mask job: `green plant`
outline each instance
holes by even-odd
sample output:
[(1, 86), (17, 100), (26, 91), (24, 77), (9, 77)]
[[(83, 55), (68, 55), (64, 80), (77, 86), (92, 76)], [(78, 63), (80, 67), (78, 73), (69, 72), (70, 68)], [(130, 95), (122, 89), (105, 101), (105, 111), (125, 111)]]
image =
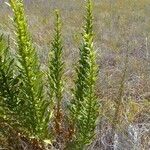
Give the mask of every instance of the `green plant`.
[(54, 106), (54, 123), (56, 134), (61, 134), (62, 113), (61, 104), (62, 100), (63, 88), (63, 80), (62, 76), (63, 74), (64, 64), (62, 60), (62, 55), (63, 49), (61, 35), (61, 24), (60, 17), (58, 11), (56, 11), (56, 17), (55, 32), (53, 42), (51, 43), (52, 47), (49, 56), (49, 72), (48, 76), (49, 82), (50, 98), (53, 106)]
[(0, 89), (0, 93), (1, 99), (5, 100), (8, 107), (11, 107), (11, 104), (8, 104), (12, 102), (14, 98), (14, 94), (10, 92), (12, 92), (12, 90), (10, 90), (10, 87), (13, 87), (11, 86), (10, 85), (13, 75), (13, 71), (12, 68), (14, 60), (12, 59), (8, 56), (8, 52), (9, 48), (6, 45), (5, 41), (3, 37), (3, 35), (1, 35), (0, 40), (0, 85), (1, 85)]
[(15, 116), (13, 115), (19, 114), (17, 107), (19, 90), (20, 84), (19, 79), (19, 75), (15, 74), (15, 67), (14, 58), (11, 57), (10, 49), (9, 44), (9, 40), (8, 38), (8, 43), (6, 39), (2, 34), (0, 37), (0, 86), (0, 111), (3, 111), (0, 113), (1, 115), (0, 117), (6, 118), (4, 119), (8, 120), (8, 118), (12, 118)]
[(92, 4), (91, 0), (88, 0), (87, 3), (86, 10), (86, 14), (87, 12), (85, 19), (86, 22), (84, 28), (83, 27), (84, 33), (83, 31), (82, 36), (83, 40), (80, 49), (80, 56), (79, 61), (76, 68), (77, 79), (75, 81), (75, 87), (73, 91), (73, 99), (71, 102), (70, 110), (71, 114), (71, 118), (73, 119), (73, 123), (76, 131), (75, 140), (76, 149), (83, 149), (85, 145), (90, 143), (94, 135), (94, 131), (96, 126), (96, 121), (98, 116), (99, 108), (97, 99), (95, 95), (95, 84), (98, 70), (97, 69), (95, 54), (93, 43), (93, 21), (92, 8)]
[[(58, 141), (63, 138), (63, 142), (61, 143), (61, 147), (66, 147), (66, 146), (68, 142), (71, 138), (73, 133), (72, 130), (71, 126), (69, 126), (69, 121), (68, 119), (66, 123), (66, 117), (64, 111), (62, 107), (63, 92), (63, 88), (64, 86), (63, 82), (64, 76), (63, 78), (64, 70), (64, 63), (62, 59), (63, 55), (63, 50), (61, 30), (61, 22), (59, 13), (56, 9), (56, 20), (55, 27), (54, 31), (55, 31), (52, 43), (51, 42), (52, 47), (49, 54), (49, 68), (48, 75), (50, 99), (51, 103), (51, 107), (53, 107), (53, 118), (51, 123), (53, 127), (52, 131), (53, 133), (54, 139)], [(66, 131), (66, 129), (67, 127), (63, 127), (68, 125), (68, 128)]]
[(19, 103), (18, 107), (20, 110), (20, 117), (22, 117), (22, 126), (27, 129), (28, 132), (33, 136), (37, 136), (41, 138), (46, 138), (48, 135), (48, 125), (50, 112), (47, 111), (48, 104), (48, 100), (47, 102), (44, 97), (42, 77), (42, 72), (40, 71), (40, 67), (37, 54), (33, 45), (30, 34), (28, 30), (28, 26), (24, 12), (23, 4), (23, 0), (10, 0), (10, 5), (13, 10), (14, 14), (14, 20), (16, 32), (17, 40), (17, 61), (18, 59), (17, 65), (19, 72), (21, 75), (20, 80), (21, 78), (22, 85), (19, 96)]
[[(0, 38), (0, 143), (3, 143), (3, 146), (6, 141), (6, 138), (8, 141), (8, 135), (10, 135), (10, 131), (9, 129), (11, 128), (15, 128), (15, 126), (18, 126), (21, 120), (19, 115), (20, 113), (17, 106), (18, 104), (18, 97), (20, 85), (19, 75), (15, 74), (15, 66), (14, 59), (11, 55), (10, 51), (9, 38), (7, 41), (5, 36), (4, 38), (4, 35), (1, 35)], [(8, 130), (4, 127), (7, 125), (8, 125), (7, 127), (9, 128)], [(17, 119), (16, 117), (17, 115)]]

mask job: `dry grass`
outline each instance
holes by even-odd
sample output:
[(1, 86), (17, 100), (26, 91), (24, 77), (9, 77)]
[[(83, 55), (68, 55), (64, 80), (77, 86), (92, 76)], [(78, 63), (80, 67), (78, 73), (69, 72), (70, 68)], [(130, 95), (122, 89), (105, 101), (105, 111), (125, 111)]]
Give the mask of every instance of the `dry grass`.
[[(94, 24), (95, 28), (95, 46), (98, 53), (97, 60), (99, 67), (99, 78), (97, 84), (97, 94), (103, 109), (101, 109), (101, 116), (102, 120), (100, 124), (97, 128), (97, 138), (93, 144), (91, 149), (99, 149), (99, 147), (106, 149), (111, 149), (111, 130), (113, 118), (113, 114), (115, 113), (115, 101), (118, 96), (118, 92), (124, 68), (124, 64), (128, 45), (129, 49), (128, 67), (124, 81), (123, 94), (121, 97), (121, 104), (119, 114), (119, 122), (117, 125), (115, 134), (116, 142), (116, 150), (128, 150), (132, 149), (139, 150), (147, 150), (150, 145), (149, 140), (149, 128), (150, 124), (149, 120), (150, 84), (150, 15), (149, 11), (150, 7), (150, 0), (95, 0), (94, 6), (95, 4), (94, 12), (95, 20)], [(80, 34), (83, 18), (84, 3), (83, 0), (63, 0), (63, 2), (58, 0), (50, 0), (52, 1), (44, 0), (31, 1), (26, 0), (26, 11), (32, 35), (44, 68), (46, 67), (47, 61), (47, 56), (49, 49), (49, 44), (52, 39), (53, 25), (54, 19), (53, 10), (56, 8), (60, 9), (63, 22), (63, 32), (65, 51), (64, 59), (66, 64), (66, 91), (71, 88), (73, 83), (72, 79), (73, 73), (73, 68), (78, 56), (78, 45), (81, 38)], [(0, 31), (10, 35), (12, 39), (14, 38), (13, 29), (9, 16), (11, 16), (11, 12), (8, 7), (4, 4), (4, 0), (0, 0)], [(69, 99), (71, 95), (65, 93), (64, 99)], [(13, 42), (11, 47), (14, 47)]]

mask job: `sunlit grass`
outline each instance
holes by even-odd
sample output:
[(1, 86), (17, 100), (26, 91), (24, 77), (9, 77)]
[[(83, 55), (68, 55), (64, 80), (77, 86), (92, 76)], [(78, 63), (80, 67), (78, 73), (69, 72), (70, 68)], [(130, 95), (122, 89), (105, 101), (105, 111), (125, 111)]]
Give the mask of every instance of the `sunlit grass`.
[[(150, 39), (150, 15), (149, 11), (150, 7), (150, 0), (94, 0), (94, 28), (95, 48), (97, 51), (97, 61), (99, 68), (99, 72), (97, 84), (96, 93), (103, 109), (101, 111), (102, 117), (108, 128), (113, 124), (113, 115), (115, 112), (115, 101), (118, 95), (118, 91), (120, 86), (120, 82), (124, 69), (124, 64), (127, 51), (127, 44), (129, 48), (128, 54), (129, 53), (128, 67), (124, 83), (123, 94), (121, 98), (122, 102), (120, 110), (120, 119), (115, 131), (124, 132), (130, 124), (134, 125), (139, 122), (148, 112), (149, 99), (144, 101), (146, 93), (149, 93), (150, 83), (149, 59), (150, 59), (149, 43)], [(63, 57), (66, 69), (64, 71), (66, 84), (65, 85), (64, 98), (67, 102), (63, 104), (69, 102), (65, 99), (72, 97), (69, 91), (74, 84), (74, 66), (78, 59), (79, 54), (78, 49), (79, 44), (82, 37), (80, 33), (82, 32), (84, 7), (85, 3), (83, 0), (63, 0), (63, 2), (58, 0), (29, 1), (25, 0), (25, 8), (29, 25), (29, 29), (38, 52), (42, 64), (41, 66), (42, 70), (46, 70), (48, 58), (49, 46), (53, 38), (54, 18), (53, 12), (55, 8), (59, 9), (62, 17), (62, 22), (63, 26), (62, 30), (62, 34), (64, 45), (64, 55)], [(15, 46), (14, 43), (15, 39), (15, 35), (13, 32), (14, 28), (12, 22), (9, 17), (12, 15), (9, 7), (2, 1), (0, 4), (0, 33), (5, 33), (10, 35), (12, 49), (14, 53)], [(144, 124), (147, 120), (145, 119), (142, 123)], [(103, 135), (108, 132), (104, 132)]]

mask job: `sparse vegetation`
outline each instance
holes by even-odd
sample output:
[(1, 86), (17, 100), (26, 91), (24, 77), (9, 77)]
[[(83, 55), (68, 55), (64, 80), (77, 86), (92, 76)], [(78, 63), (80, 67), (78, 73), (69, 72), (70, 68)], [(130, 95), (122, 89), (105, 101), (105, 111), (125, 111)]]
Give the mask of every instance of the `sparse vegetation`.
[[(88, 0), (85, 2), (79, 0), (73, 1), (65, 0), (64, 2), (55, 0), (49, 2), (46, 0), (41, 1), (15, 0), (9, 0), (5, 5), (3, 0), (0, 3), (0, 17), (3, 22), (0, 22), (0, 104), (0, 149), (19, 150), (46, 150), (50, 149), (69, 150), (82, 150), (86, 149), (91, 150), (124, 150), (128, 149), (141, 150), (149, 150), (150, 111), (149, 98), (150, 73), (149, 68), (149, 12), (148, 14), (150, 0), (119, 0), (105, 1), (107, 0), (96, 1)], [(54, 20), (51, 12), (56, 8), (61, 10), (55, 12)], [(7, 15), (12, 16), (9, 11), (13, 12), (13, 19), (9, 20)], [(83, 6), (85, 9), (85, 16), (82, 20), (83, 14)], [(82, 32), (80, 35), (80, 30), (83, 25)]]

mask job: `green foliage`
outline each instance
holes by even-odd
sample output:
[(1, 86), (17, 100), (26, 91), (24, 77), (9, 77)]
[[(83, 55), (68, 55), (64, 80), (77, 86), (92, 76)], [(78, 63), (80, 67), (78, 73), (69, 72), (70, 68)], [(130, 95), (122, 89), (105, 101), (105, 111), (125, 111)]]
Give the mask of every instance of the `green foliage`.
[(24, 13), (23, 2), (22, 0), (10, 0), (10, 4), (12, 9), (13, 9), (14, 15), (14, 21), (16, 29), (17, 43), (17, 54), (18, 64), (17, 64), (19, 72), (21, 75), (22, 86), (20, 90), (19, 98), (19, 102), (21, 105), (19, 106), (20, 110), (20, 115), (22, 118), (23, 124), (22, 124), (32, 135), (42, 137), (46, 137), (48, 133), (44, 131), (47, 130), (48, 123), (49, 119), (49, 113), (48, 111), (45, 118), (46, 108), (48, 105), (43, 96), (44, 92), (43, 93), (42, 73), (41, 73), (39, 64), (37, 54), (34, 47), (32, 43), (31, 37), (29, 33), (26, 18)]
[(62, 65), (64, 64), (62, 60), (62, 55), (63, 49), (61, 37), (61, 23), (58, 11), (56, 11), (56, 17), (55, 32), (53, 41), (52, 44), (51, 42), (52, 46), (49, 56), (49, 78), (50, 92), (51, 98), (55, 104), (55, 101), (59, 106), (62, 99), (62, 95), (63, 87), (62, 78), (64, 66)]
[(21, 83), (20, 85), (19, 74), (18, 76), (13, 72), (15, 72), (15, 68), (14, 57), (13, 59), (10, 52), (9, 41), (8, 39), (8, 43), (6, 39), (2, 34), (0, 37), (0, 143), (5, 143), (4, 141), (7, 139), (10, 132), (10, 131), (5, 128), (8, 123), (8, 128), (18, 126), (22, 120), (22, 118), (20, 118), (20, 111), (18, 108), (19, 103), (18, 98), (19, 91), (20, 87)]
[[(65, 118), (62, 108), (63, 88), (63, 83), (64, 63), (62, 59), (63, 55), (63, 50), (61, 34), (61, 23), (58, 11), (56, 11), (56, 16), (55, 31), (51, 50), (49, 55), (48, 72), (48, 76), (50, 99), (46, 100), (47, 95), (45, 94), (45, 90), (43, 82), (43, 75), (40, 69), (39, 60), (30, 35), (26, 18), (24, 13), (23, 2), (22, 0), (9, 0), (12, 9), (14, 13), (14, 18), (15, 32), (17, 40), (17, 46), (16, 57), (14, 60), (9, 53), (9, 46), (5, 48), (2, 36), (0, 39), (0, 85), (1, 83), (0, 92), (0, 109), (3, 113), (2, 120), (7, 118), (11, 123), (10, 117), (13, 117), (18, 124), (16, 134), (19, 130), (20, 133), (26, 133), (29, 138), (33, 136), (38, 139), (43, 139), (50, 138), (50, 134), (48, 128), (50, 122), (51, 112), (53, 108), (54, 134), (56, 139), (63, 137), (65, 147), (72, 138), (75, 129), (75, 137), (74, 142), (75, 146), (71, 145), (71, 149), (83, 149), (85, 145), (90, 143), (94, 135), (94, 130), (96, 126), (96, 121), (98, 114), (98, 103), (95, 94), (95, 83), (97, 75), (97, 68), (94, 48), (93, 43), (93, 26), (92, 5), (90, 0), (88, 0), (86, 9), (87, 13), (85, 20), (86, 23), (83, 29), (84, 29), (82, 36), (83, 40), (80, 49), (80, 56), (78, 64), (76, 68), (77, 79), (75, 80), (74, 97), (71, 103), (70, 112), (71, 116), (70, 116), (74, 126), (68, 122), (64, 124)], [(63, 126), (67, 124), (67, 128)]]
[[(9, 51), (9, 44), (7, 47), (7, 42), (3, 36), (4, 35), (1, 35), (0, 40), (0, 86), (0, 97), (1, 99), (0, 104), (3, 109), (11, 111), (15, 113), (15, 114), (19, 112), (16, 111), (18, 111), (16, 106), (18, 105), (17, 98), (19, 90), (19, 76), (16, 76), (14, 73), (14, 68), (15, 68), (14, 64), (14, 60), (11, 56), (10, 52)], [(6, 112), (7, 111), (3, 112), (6, 116)]]
[[(140, 0), (134, 6), (135, 1), (125, 0), (117, 0), (113, 3), (103, 0), (95, 3), (95, 11), (98, 10), (101, 18), (100, 24), (104, 24), (99, 28), (97, 20), (97, 31), (103, 34), (96, 39), (101, 41), (104, 45), (104, 54), (106, 54), (107, 49), (112, 50), (122, 50), (116, 56), (112, 55), (112, 64), (110, 63), (111, 68), (104, 65), (103, 69), (104, 77), (101, 78), (107, 81), (107, 85), (102, 81), (102, 88), (99, 94), (101, 100), (102, 110), (98, 104), (98, 100), (95, 94), (95, 84), (97, 77), (98, 70), (96, 62), (96, 55), (93, 44), (94, 40), (93, 27), (92, 0), (87, 0), (85, 22), (85, 26), (83, 27), (82, 40), (79, 50), (79, 59), (76, 68), (76, 78), (74, 84), (74, 88), (72, 93), (73, 97), (70, 103), (68, 110), (63, 109), (63, 93), (66, 92), (64, 88), (64, 74), (63, 47), (61, 29), (62, 26), (59, 13), (56, 10), (56, 18), (54, 34), (52, 44), (49, 55), (48, 66), (48, 76), (45, 77), (40, 68), (39, 59), (30, 35), (29, 29), (23, 6), (23, 0), (10, 0), (7, 4), (11, 7), (14, 13), (14, 21), (16, 40), (16, 55), (12, 55), (9, 41), (2, 34), (0, 37), (0, 148), (22, 150), (26, 144), (26, 149), (46, 149), (45, 146), (49, 144), (60, 149), (73, 150), (83, 150), (91, 143), (94, 138), (97, 117), (101, 114), (98, 135), (103, 140), (98, 146), (101, 150), (104, 145), (108, 149), (113, 147), (117, 134), (121, 137), (115, 146), (128, 141), (139, 146), (143, 144), (144, 148), (148, 145), (148, 137), (146, 124), (148, 119), (147, 115), (149, 112), (149, 102), (150, 96), (148, 89), (149, 85), (147, 77), (148, 73), (146, 68), (138, 65), (140, 60), (144, 64), (148, 64), (143, 56), (137, 57), (135, 51), (140, 45), (143, 50), (145, 44), (148, 51), (148, 33), (144, 31), (141, 38), (132, 35), (143, 32), (140, 27), (145, 24), (145, 12), (147, 12), (148, 0)], [(69, 15), (67, 22), (74, 24), (68, 29), (73, 29), (74, 35), (78, 35), (74, 26), (78, 27), (81, 18), (77, 15), (82, 11), (72, 11)], [(135, 127), (135, 128), (143, 126), (147, 132), (142, 131), (142, 136), (138, 133), (141, 144), (127, 138), (127, 133), (135, 131), (130, 128)], [(47, 28), (48, 18), (39, 17), (38, 20), (43, 25), (44, 24), (44, 36), (36, 35), (38, 41), (44, 41), (44, 37), (47, 37), (46, 32)], [(129, 51), (125, 57), (123, 55), (126, 48), (127, 50), (134, 49), (133, 53), (131, 53), (131, 59), (135, 54), (134, 61), (130, 60)], [(122, 72), (117, 64), (123, 62), (123, 58), (125, 58), (125, 67)], [(124, 47), (125, 41), (130, 38), (132, 40), (127, 44), (131, 44), (131, 48)], [(4, 11), (2, 19), (5, 26), (5, 18), (7, 18), (7, 13)], [(136, 74), (128, 76), (128, 68)], [(117, 81), (120, 76), (120, 71), (122, 75), (121, 80), (118, 87)], [(141, 92), (148, 91), (138, 101)], [(142, 43), (137, 41), (146, 38), (146, 43)], [(138, 79), (136, 83), (132, 82), (134, 76)], [(126, 7), (129, 1), (132, 7)], [(143, 70), (140, 77), (139, 68)], [(73, 75), (69, 73), (69, 85), (70, 79)], [(63, 36), (68, 38), (67, 31)], [(42, 7), (42, 3), (34, 2)], [(94, 142), (90, 147), (97, 146)], [(41, 14), (40, 7), (36, 8)], [(78, 18), (77, 24), (73, 19)], [(3, 12), (3, 6), (2, 6), (0, 11)], [(146, 72), (146, 77), (144, 74), (144, 69)], [(48, 81), (48, 83), (43, 82), (43, 80)], [(136, 135), (132, 134), (129, 138)], [(108, 28), (111, 29), (108, 34)], [(124, 40), (120, 40), (122, 36)], [(128, 66), (132, 63), (132, 67)], [(70, 48), (70, 43), (67, 47)]]
[(53, 40), (51, 44), (52, 46), (49, 56), (49, 72), (48, 76), (49, 82), (50, 98), (52, 103), (54, 103), (51, 105), (54, 105), (54, 110), (55, 130), (57, 133), (55, 134), (60, 134), (61, 123), (62, 115), (61, 117), (62, 112), (61, 107), (62, 96), (63, 88), (63, 77), (62, 79), (63, 74), (64, 64), (62, 60), (62, 55), (63, 49), (61, 37), (61, 23), (59, 13), (60, 12), (56, 11), (56, 16), (55, 31)]
[(80, 57), (79, 62), (76, 68), (77, 78), (75, 81), (74, 97), (71, 103), (71, 112), (72, 118), (74, 122), (76, 130), (76, 135), (75, 140), (77, 146), (76, 149), (83, 149), (83, 148), (85, 144), (89, 144), (94, 135), (94, 130), (96, 126), (96, 120), (98, 116), (98, 104), (97, 99), (95, 95), (95, 83), (97, 75), (97, 68), (94, 49), (93, 44), (93, 23), (92, 8), (92, 4), (90, 0), (87, 1), (86, 13), (87, 13), (85, 18), (86, 22), (85, 26), (83, 27), (84, 31), (82, 35), (83, 40), (80, 49)]

